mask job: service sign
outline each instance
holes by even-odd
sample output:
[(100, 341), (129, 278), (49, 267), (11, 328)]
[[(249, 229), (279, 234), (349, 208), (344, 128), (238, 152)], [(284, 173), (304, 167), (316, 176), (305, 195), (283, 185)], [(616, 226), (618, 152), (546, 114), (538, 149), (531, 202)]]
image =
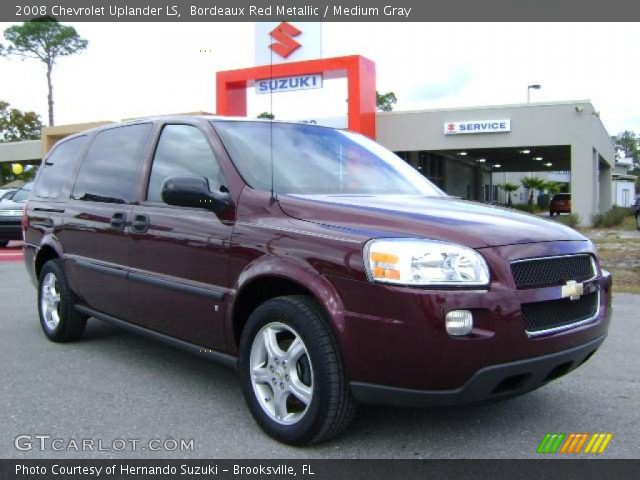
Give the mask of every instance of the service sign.
[(255, 90), (257, 94), (263, 94), (302, 90), (317, 89), (322, 88), (322, 74), (312, 74), (308, 75), (304, 75), (288, 77), (260, 80), (255, 80)]
[(497, 120), (488, 120), (466, 121), (444, 122), (444, 135), (470, 134), (497, 133), (510, 132), (510, 119), (501, 119)]

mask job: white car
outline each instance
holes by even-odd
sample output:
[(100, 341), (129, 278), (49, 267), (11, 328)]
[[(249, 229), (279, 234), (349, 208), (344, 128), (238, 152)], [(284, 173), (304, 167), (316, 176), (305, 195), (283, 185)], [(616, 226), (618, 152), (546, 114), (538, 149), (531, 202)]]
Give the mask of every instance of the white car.
[(22, 240), (22, 235), (21, 222), (24, 204), (31, 194), (32, 182), (26, 184), (12, 194), (10, 199), (4, 199), (0, 200), (0, 248), (6, 247), (11, 240)]

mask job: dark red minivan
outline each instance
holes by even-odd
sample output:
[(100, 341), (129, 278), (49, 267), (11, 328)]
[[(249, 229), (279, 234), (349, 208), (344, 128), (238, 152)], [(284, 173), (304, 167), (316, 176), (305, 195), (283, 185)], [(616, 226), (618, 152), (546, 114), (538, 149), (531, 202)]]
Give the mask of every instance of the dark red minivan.
[(174, 116), (110, 125), (63, 139), (44, 159), (23, 219), (26, 265), (37, 288), (40, 320), (46, 337), (59, 342), (80, 339), (89, 316), (159, 339), (238, 369), (248, 407), (260, 426), (271, 436), (287, 444), (314, 444), (335, 435), (348, 426), (358, 402), (416, 406), (436, 406), (507, 398), (530, 391), (577, 368), (592, 356), (605, 339), (610, 320), (611, 276), (600, 267), (592, 242), (568, 227), (514, 211), (451, 198), (391, 152), (361, 135), (320, 126), (207, 117)]

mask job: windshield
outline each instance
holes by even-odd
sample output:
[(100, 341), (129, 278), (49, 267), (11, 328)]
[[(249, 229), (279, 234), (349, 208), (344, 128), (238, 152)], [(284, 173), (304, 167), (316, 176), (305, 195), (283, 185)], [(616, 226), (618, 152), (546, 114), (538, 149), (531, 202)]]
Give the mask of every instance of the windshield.
[(32, 183), (26, 183), (22, 188), (15, 192), (15, 193), (11, 200), (15, 202), (22, 202), (28, 200), (29, 197), (31, 193)]
[(279, 193), (312, 194), (374, 195), (387, 194), (441, 196), (446, 195), (414, 169), (390, 151), (361, 135), (330, 128), (297, 124), (231, 121), (211, 121), (235, 165), (246, 182), (253, 188), (266, 191), (271, 191), (271, 163), (273, 159), (273, 178), (274, 190)]

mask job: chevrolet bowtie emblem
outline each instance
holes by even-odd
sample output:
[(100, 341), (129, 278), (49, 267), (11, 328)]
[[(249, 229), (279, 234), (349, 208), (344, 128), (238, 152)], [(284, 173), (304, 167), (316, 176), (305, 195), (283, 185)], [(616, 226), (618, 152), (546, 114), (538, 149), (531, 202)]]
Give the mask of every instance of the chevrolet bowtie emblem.
[(567, 282), (562, 288), (561, 293), (562, 298), (568, 298), (571, 300), (577, 300), (583, 295), (584, 291), (584, 284), (572, 280)]

